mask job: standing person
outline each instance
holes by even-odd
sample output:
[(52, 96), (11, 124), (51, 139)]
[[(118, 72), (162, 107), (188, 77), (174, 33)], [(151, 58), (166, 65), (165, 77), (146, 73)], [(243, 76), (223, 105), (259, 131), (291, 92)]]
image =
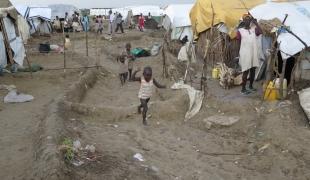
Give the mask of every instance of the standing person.
[(119, 27), (121, 31), (121, 33), (124, 33), (123, 26), (123, 19), (121, 18), (123, 18), (121, 14), (120, 13), (117, 15), (116, 22), (117, 26), (115, 32), (118, 32)]
[(144, 30), (145, 18), (144, 17), (142, 13), (141, 13), (139, 17), (139, 21), (138, 19), (139, 23), (139, 29), (142, 33)]
[(132, 72), (134, 63), (135, 57), (131, 52), (131, 43), (126, 43), (125, 47), (126, 51), (126, 55), (128, 60), (128, 68), (129, 76), (129, 80), (132, 80)]
[(77, 14), (75, 12), (72, 16), (72, 26), (74, 31), (77, 32), (78, 31), (79, 23), (79, 18)]
[(117, 62), (119, 62), (119, 76), (121, 83), (122, 87), (124, 85), (127, 79), (128, 75), (128, 61), (126, 60), (126, 56), (127, 55), (123, 54), (121, 55), (117, 58)]
[(152, 16), (150, 12), (148, 14), (148, 20), (152, 19)]
[(99, 16), (96, 20), (98, 23), (98, 27), (97, 34), (100, 34), (98, 33), (102, 34), (103, 30), (103, 20), (101, 15), (99, 15)]
[(149, 67), (145, 67), (143, 71), (143, 76), (139, 77), (136, 77), (136, 73), (140, 71), (138, 70), (133, 73), (133, 80), (135, 81), (139, 81), (141, 85), (140, 84), (140, 89), (138, 95), (141, 104), (138, 107), (138, 113), (141, 114), (141, 108), (143, 108), (142, 116), (143, 118), (143, 124), (146, 125), (147, 125), (146, 117), (148, 109), (148, 103), (152, 95), (153, 91), (153, 87), (154, 85), (158, 88), (166, 88), (166, 86), (160, 85), (152, 76), (152, 68), (148, 66)]
[(108, 34), (110, 35), (113, 35), (114, 29), (114, 15), (110, 9), (109, 14), (109, 29), (108, 32), (109, 30)]
[(70, 18), (68, 14), (68, 12), (65, 13), (64, 24), (64, 30), (65, 32), (69, 32), (70, 26), (71, 28), (71, 23)]
[(61, 32), (61, 24), (60, 20), (58, 16), (56, 16), (56, 18), (53, 23), (53, 28), (56, 32), (60, 33), (58, 32)]
[(90, 31), (89, 30), (89, 17), (85, 14), (83, 17), (82, 22), (83, 26), (83, 30), (86, 32)]
[[(253, 87), (253, 83), (255, 78), (255, 70), (259, 65), (259, 60), (258, 39), (257, 37), (262, 34), (262, 31), (256, 20), (251, 16), (249, 14), (245, 14), (243, 17), (243, 27), (239, 28), (237, 34), (237, 38), (240, 42), (239, 61), (243, 74), (242, 79), (242, 86), (241, 93), (245, 95), (247, 95), (251, 93), (251, 92), (255, 92), (257, 90)], [(250, 82), (249, 87), (247, 90), (246, 87), (247, 80), (249, 73), (250, 75)]]

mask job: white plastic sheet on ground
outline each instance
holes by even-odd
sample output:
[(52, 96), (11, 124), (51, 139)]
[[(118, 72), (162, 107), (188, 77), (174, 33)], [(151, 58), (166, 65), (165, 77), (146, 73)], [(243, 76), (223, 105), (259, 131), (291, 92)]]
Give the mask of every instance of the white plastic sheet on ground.
[(310, 119), (310, 88), (306, 88), (308, 89), (303, 89), (302, 91), (298, 92), (299, 96), (300, 103), (302, 107), (308, 118), (309, 121)]
[(33, 96), (25, 94), (19, 93), (18, 94), (17, 90), (11, 90), (4, 98), (4, 103), (19, 103), (32, 101), (34, 98)]
[[(286, 21), (284, 25), (289, 26), (290, 30), (302, 39), (309, 47), (310, 45), (310, 1), (298, 1), (300, 2), (280, 3), (275, 3), (269, 2), (258, 6), (249, 11), (258, 21), (262, 19), (266, 20), (270, 20), (274, 18), (277, 18), (283, 21), (285, 17), (285, 14), (289, 14)], [(294, 55), (306, 47), (302, 43), (292, 35), (288, 33), (281, 33), (278, 38), (278, 43), (280, 43), (280, 50), (282, 51), (282, 55), (283, 59), (287, 59), (292, 55)]]
[(193, 117), (200, 111), (202, 104), (203, 99), (204, 97), (204, 93), (195, 89), (189, 85), (183, 83), (185, 82), (181, 81), (172, 85), (171, 89), (177, 90), (178, 89), (186, 89), (189, 96), (190, 102), (189, 108), (187, 112), (186, 113), (185, 117), (185, 121), (189, 120)]

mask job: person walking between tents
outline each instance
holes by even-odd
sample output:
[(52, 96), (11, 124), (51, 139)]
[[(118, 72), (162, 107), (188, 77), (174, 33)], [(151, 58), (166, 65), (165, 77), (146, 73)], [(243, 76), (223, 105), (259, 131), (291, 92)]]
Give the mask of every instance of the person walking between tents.
[(89, 31), (89, 17), (85, 14), (82, 19), (83, 29), (86, 33), (87, 32)]
[(113, 15), (112, 11), (109, 11), (109, 28), (108, 32), (109, 30), (108, 34), (111, 35), (113, 35), (114, 29), (115, 29), (114, 24), (114, 13)]
[(141, 13), (139, 17), (139, 22), (138, 20), (139, 24), (139, 29), (142, 33), (144, 30), (145, 18), (144, 17), (142, 13)]
[[(239, 60), (239, 64), (241, 67), (243, 73), (242, 80), (242, 88), (241, 93), (245, 95), (247, 95), (251, 93), (256, 91), (257, 90), (253, 87), (253, 83), (255, 78), (255, 70), (259, 65), (259, 55), (258, 36), (262, 34), (262, 31), (256, 20), (251, 16), (249, 14), (245, 14), (243, 17), (243, 21), (241, 24), (242, 27), (238, 29), (237, 36), (237, 38), (241, 44), (240, 43)], [(249, 77), (250, 82), (249, 87), (250, 88), (246, 89), (246, 85), (248, 78), (249, 73), (250, 75), (250, 79)]]
[(123, 18), (121, 14), (120, 13), (117, 15), (116, 22), (117, 26), (115, 32), (118, 32), (119, 28), (121, 31), (121, 33), (124, 33), (123, 26), (123, 19), (121, 18)]
[(56, 16), (56, 18), (53, 22), (53, 30), (58, 33), (61, 32), (61, 24), (60, 20), (58, 16)]

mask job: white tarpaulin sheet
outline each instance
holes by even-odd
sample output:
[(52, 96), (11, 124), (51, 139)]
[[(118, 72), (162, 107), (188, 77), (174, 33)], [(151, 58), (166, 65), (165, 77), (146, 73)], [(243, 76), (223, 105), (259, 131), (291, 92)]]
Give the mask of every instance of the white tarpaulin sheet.
[(185, 121), (189, 120), (193, 117), (200, 111), (202, 104), (203, 99), (204, 97), (204, 93), (195, 89), (189, 85), (185, 84), (181, 81), (174, 84), (174, 85), (170, 88), (175, 90), (180, 89), (186, 89), (189, 96), (190, 102), (189, 108), (185, 116)]
[(166, 15), (163, 21), (163, 27), (167, 30), (172, 29), (171, 38), (172, 39), (181, 39), (186, 36), (188, 36), (188, 40), (191, 41), (193, 37), (193, 35), (190, 18), (189, 15), (190, 11), (193, 6), (193, 4), (175, 4), (177, 5), (172, 4), (174, 5), (169, 5), (164, 11), (164, 15)]
[(29, 10), (29, 14), (28, 12), (27, 18), (40, 17), (41, 17), (47, 20), (51, 20), (52, 15), (52, 11), (51, 8), (45, 7), (30, 7)]
[(65, 13), (68, 12), (69, 17), (70, 16), (76, 12), (80, 12), (80, 10), (74, 6), (73, 5), (61, 4), (53, 4), (55, 5), (50, 5), (47, 7), (51, 8), (51, 17), (52, 19), (56, 19), (56, 16), (60, 17), (58, 18), (63, 18), (65, 17)]
[(109, 9), (105, 9), (95, 8), (94, 9), (90, 9), (90, 15), (93, 16), (97, 16), (101, 15), (108, 16), (109, 14)]
[[(169, 5), (164, 11), (164, 15), (168, 16), (171, 22), (171, 28), (178, 27), (191, 26), (191, 22), (190, 19), (189, 14), (193, 6), (193, 4), (171, 4), (173, 5)], [(167, 28), (169, 28), (168, 26)]]
[[(249, 11), (258, 21), (262, 19), (265, 20), (270, 20), (274, 18), (277, 18), (283, 21), (285, 17), (285, 14), (289, 14), (286, 21), (284, 25), (289, 26), (290, 30), (298, 36), (309, 46), (310, 44), (310, 1), (298, 1), (300, 2), (280, 3), (275, 3), (269, 2), (258, 6)], [(282, 52), (282, 57), (285, 59), (289, 58), (292, 55), (294, 55), (306, 47), (302, 43), (292, 35), (286, 32), (280, 34), (278, 38), (278, 43), (280, 43), (280, 49)]]
[(2, 32), (0, 30), (0, 66), (2, 67), (6, 67), (7, 65), (7, 59), (4, 41)]
[(25, 51), (23, 42), (21, 38), (16, 36), (15, 27), (13, 23), (10, 19), (6, 17), (6, 18), (2, 19), (4, 20), (5, 27), (8, 37), (8, 39), (10, 43), (10, 45), (14, 53), (14, 57), (13, 58), (16, 63), (22, 66), (23, 65), (23, 61), (25, 56)]
[(298, 92), (299, 96), (300, 103), (309, 120), (310, 120), (310, 88), (306, 88), (308, 89), (303, 89), (302, 91)]
[(129, 7), (125, 7), (127, 8), (131, 10), (132, 10), (133, 17), (134, 16), (136, 16), (141, 14), (141, 12), (144, 16), (148, 16), (148, 15), (150, 12), (152, 16), (162, 16), (163, 14), (163, 10), (158, 6), (131, 6)]

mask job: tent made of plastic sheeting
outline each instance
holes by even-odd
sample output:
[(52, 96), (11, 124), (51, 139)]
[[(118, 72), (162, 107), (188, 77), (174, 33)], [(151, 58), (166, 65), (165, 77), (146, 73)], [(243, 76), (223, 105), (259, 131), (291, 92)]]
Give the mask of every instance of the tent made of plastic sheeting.
[[(16, 15), (18, 14), (15, 8), (11, 6), (12, 7), (4, 8), (0, 8), (0, 20), (1, 24), (0, 37), (0, 66), (5, 68), (8, 62), (14, 63), (14, 62), (22, 66), (23, 65), (23, 61), (25, 57), (25, 51), (24, 44), (21, 37), (20, 38), (18, 30), (19, 31), (17, 23), (17, 17)], [(11, 53), (12, 51), (12, 59), (8, 58), (11, 57), (6, 55)]]
[(164, 10), (164, 14), (165, 16), (162, 23), (163, 27), (167, 30), (172, 30), (171, 35), (171, 39), (182, 39), (183, 37), (188, 36), (188, 40), (191, 41), (193, 36), (193, 35), (190, 18), (189, 17), (190, 10), (192, 9), (193, 5), (194, 4), (174, 4), (167, 6)]
[(141, 13), (145, 16), (148, 16), (150, 12), (151, 16), (162, 16), (163, 14), (163, 10), (158, 6), (148, 6), (144, 5), (146, 6), (133, 6), (125, 7), (131, 10), (132, 11), (132, 15), (135, 16), (140, 15)]
[(30, 7), (19, 5), (20, 6), (16, 6), (17, 11), (24, 16), (24, 17), (28, 22), (30, 25), (30, 33), (32, 34), (36, 33), (45, 34), (50, 34), (52, 31), (51, 22), (52, 12), (51, 8), (47, 7)]
[(111, 8), (92, 8), (94, 9), (90, 9), (90, 15), (93, 16), (97, 16), (101, 15), (108, 16), (109, 14), (109, 10), (110, 12)]
[(65, 18), (65, 13), (67, 12), (69, 15), (70, 16), (76, 12), (80, 13), (80, 10), (76, 7), (72, 5), (64, 4), (52, 4), (54, 5), (50, 5), (47, 7), (51, 8), (51, 19), (56, 19), (56, 15), (57, 16), (60, 18)]
[[(261, 20), (261, 19), (266, 20), (270, 20), (276, 18), (283, 21), (286, 13), (288, 16), (284, 24), (289, 27), (289, 29), (299, 37), (306, 43), (309, 48), (310, 44), (310, 1), (299, 1), (301, 2), (281, 3), (275, 3), (269, 2), (258, 6), (249, 11), (256, 19)], [(286, 59), (302, 51), (305, 47), (298, 39), (291, 34), (285, 31), (280, 33), (277, 40), (280, 46), (279, 48), (283, 59)]]
[[(252, 8), (256, 6), (265, 2), (265, 0), (208, 0), (197, 0), (195, 4), (190, 13), (190, 17), (193, 30), (195, 38), (198, 38), (199, 33), (204, 32), (212, 26), (212, 19), (213, 21), (214, 25), (221, 23), (225, 23), (229, 30), (229, 33), (231, 37), (235, 36), (234, 30), (239, 21), (243, 14), (247, 13), (247, 8)], [(212, 9), (211, 3), (214, 7)], [(214, 21), (213, 19), (214, 14)]]

